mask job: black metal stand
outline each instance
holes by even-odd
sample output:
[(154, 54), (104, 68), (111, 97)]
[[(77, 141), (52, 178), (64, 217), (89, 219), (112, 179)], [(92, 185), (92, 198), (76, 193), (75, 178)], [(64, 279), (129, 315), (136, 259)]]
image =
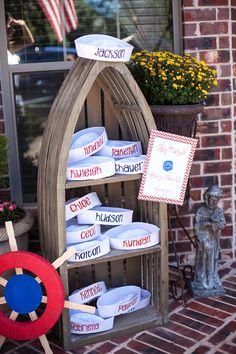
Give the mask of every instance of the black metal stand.
[[(178, 223), (193, 246), (194, 248), (196, 247), (195, 243), (184, 226), (179, 217), (176, 205), (168, 204), (167, 208), (168, 212), (168, 225), (170, 238), (172, 245), (176, 261), (176, 266), (172, 265), (168, 266), (173, 269), (177, 272), (177, 276), (175, 280), (170, 280), (170, 289), (171, 293), (175, 300), (182, 300), (183, 306), (187, 308), (187, 303), (186, 299), (184, 295), (184, 289), (190, 290), (191, 285), (191, 281), (193, 280), (194, 271), (192, 265), (187, 265), (181, 266), (178, 253), (177, 253), (175, 241), (173, 237), (173, 233), (171, 225), (171, 217), (176, 217)], [(190, 136), (192, 138), (196, 137), (196, 128), (197, 124), (196, 119), (192, 122), (192, 126)], [(188, 181), (185, 196), (185, 200), (189, 199), (190, 189)]]

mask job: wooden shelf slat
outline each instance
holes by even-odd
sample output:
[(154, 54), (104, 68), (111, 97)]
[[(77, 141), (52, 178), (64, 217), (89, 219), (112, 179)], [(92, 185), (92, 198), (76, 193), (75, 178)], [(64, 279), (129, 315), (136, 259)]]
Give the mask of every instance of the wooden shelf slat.
[(99, 179), (92, 180), (76, 181), (67, 181), (65, 187), (67, 189), (69, 189), (83, 187), (98, 185), (102, 185), (110, 183), (114, 183), (126, 181), (140, 180), (142, 176), (142, 174), (137, 174), (135, 175), (115, 175), (110, 177)]
[(142, 255), (155, 253), (156, 252), (161, 252), (161, 248), (159, 244), (155, 246), (138, 250), (132, 250), (128, 251), (116, 250), (112, 249), (109, 253), (99, 258), (97, 258), (85, 261), (77, 262), (69, 262), (68, 261), (67, 266), (69, 269), (81, 267), (89, 265), (96, 263), (96, 264), (105, 262), (118, 260), (125, 259)]

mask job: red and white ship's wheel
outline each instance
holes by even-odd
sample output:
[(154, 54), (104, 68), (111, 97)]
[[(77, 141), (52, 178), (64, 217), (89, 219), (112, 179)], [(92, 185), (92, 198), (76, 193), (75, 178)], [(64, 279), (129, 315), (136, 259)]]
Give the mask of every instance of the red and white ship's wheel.
[[(73, 247), (68, 250), (52, 264), (42, 257), (34, 253), (23, 251), (18, 251), (13, 229), (12, 222), (5, 222), (11, 251), (0, 256), (0, 285), (4, 287), (4, 296), (0, 298), (0, 304), (7, 304), (11, 311), (9, 318), (4, 313), (0, 311), (0, 349), (6, 338), (18, 340), (29, 340), (39, 338), (46, 354), (52, 353), (45, 335), (54, 325), (60, 317), (63, 308), (77, 309), (83, 311), (93, 313), (95, 312), (95, 308), (91, 306), (73, 303), (64, 300), (64, 288), (60, 277), (56, 269), (59, 267), (76, 252)], [(1, 276), (3, 273), (13, 269), (16, 271), (8, 280)], [(28, 315), (30, 320), (22, 322), (17, 321), (18, 314)], [(39, 316), (36, 312), (43, 302), (46, 306), (41, 312)]]

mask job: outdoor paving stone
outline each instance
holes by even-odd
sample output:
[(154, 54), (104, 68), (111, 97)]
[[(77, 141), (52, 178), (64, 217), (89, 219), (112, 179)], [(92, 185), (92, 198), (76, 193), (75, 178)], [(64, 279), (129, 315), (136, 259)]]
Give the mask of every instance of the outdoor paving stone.
[(224, 322), (223, 321), (213, 317), (211, 317), (200, 312), (192, 311), (194, 310), (185, 309), (179, 312), (179, 314), (180, 314), (202, 322), (211, 326), (217, 327), (221, 326)]
[(221, 301), (231, 305), (234, 305), (236, 308), (236, 298), (232, 298), (231, 296), (224, 295), (226, 296), (219, 297), (219, 301), (220, 299)]
[(136, 339), (145, 343), (149, 344), (155, 348), (166, 351), (169, 353), (180, 354), (184, 353), (185, 349), (182, 348), (178, 346), (173, 343), (166, 341), (163, 340), (155, 336), (147, 334), (148, 333), (144, 333), (140, 335), (136, 337)]
[(226, 313), (222, 311), (215, 308), (210, 307), (203, 304), (199, 303), (195, 301), (191, 302), (191, 303), (188, 308), (194, 310), (194, 311), (198, 311), (207, 315), (221, 319), (225, 319), (230, 316)]
[(222, 350), (226, 352), (231, 354), (235, 354), (236, 352), (236, 346), (228, 344), (224, 344), (219, 348)]
[(112, 343), (109, 341), (108, 341), (97, 347), (96, 346), (96, 350), (97, 352), (102, 354), (109, 353), (116, 347), (116, 345)]
[(202, 345), (203, 346), (200, 346), (191, 353), (193, 354), (205, 354), (209, 353), (210, 349), (210, 347)]
[(236, 296), (236, 290), (229, 289), (225, 289), (225, 290), (227, 294), (228, 295), (234, 297)]
[[(235, 282), (236, 284), (236, 276), (234, 275), (227, 277), (227, 281), (230, 282)], [(225, 279), (224, 282), (226, 281)]]
[(137, 353), (133, 351), (126, 348), (120, 348), (122, 349), (118, 349), (118, 350), (114, 352), (117, 354), (135, 354), (133, 353), (137, 354)]
[(112, 342), (118, 344), (124, 343), (128, 341), (130, 338), (129, 336), (122, 336), (120, 337), (116, 337), (111, 339)]
[[(217, 298), (204, 298), (198, 299), (198, 301), (207, 305), (219, 309), (228, 313), (231, 314), (235, 312), (235, 307), (227, 304), (223, 302), (221, 302), (224, 301), (224, 297), (219, 297), (221, 298), (215, 297)], [(223, 300), (221, 301), (219, 300)]]
[(169, 322), (166, 328), (187, 338), (191, 338), (191, 339), (196, 341), (200, 341), (206, 337), (205, 335), (196, 331), (192, 329), (182, 325), (178, 323), (173, 322)]
[(1, 349), (0, 350), (1, 353), (3, 354), (13, 349), (13, 348), (16, 349), (16, 347), (19, 347), (19, 343), (17, 341), (17, 343), (9, 339), (6, 339)]
[(214, 344), (218, 344), (221, 342), (226, 340), (226, 339), (231, 333), (236, 331), (236, 321), (232, 321), (227, 324), (215, 334), (211, 337), (209, 338), (209, 342)]
[(188, 318), (184, 316), (178, 314), (174, 314), (171, 316), (171, 320), (182, 324), (193, 329), (201, 332), (205, 334), (211, 334), (215, 329), (216, 328), (204, 324), (191, 318)]
[(151, 330), (150, 332), (163, 338), (164, 339), (172, 342), (183, 347), (188, 348), (196, 344), (195, 343), (195, 342), (189, 338), (186, 338), (182, 336), (168, 330), (165, 328), (159, 327)]
[(159, 354), (166, 353), (158, 349), (153, 348), (142, 342), (136, 340), (132, 340), (132, 341), (128, 343), (128, 347), (138, 352), (139, 353), (152, 354), (156, 353)]

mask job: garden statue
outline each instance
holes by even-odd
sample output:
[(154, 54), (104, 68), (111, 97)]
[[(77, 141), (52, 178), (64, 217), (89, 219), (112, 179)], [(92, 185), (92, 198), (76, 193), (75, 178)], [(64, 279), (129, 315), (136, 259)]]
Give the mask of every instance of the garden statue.
[(221, 230), (225, 228), (226, 222), (223, 212), (217, 205), (219, 200), (222, 196), (222, 190), (216, 185), (212, 185), (204, 192), (204, 203), (196, 212), (194, 224), (194, 232), (196, 244), (196, 251), (194, 280), (191, 284), (192, 293), (194, 297), (205, 297), (223, 294), (224, 290), (218, 273), (218, 264), (220, 245), (220, 240)]

